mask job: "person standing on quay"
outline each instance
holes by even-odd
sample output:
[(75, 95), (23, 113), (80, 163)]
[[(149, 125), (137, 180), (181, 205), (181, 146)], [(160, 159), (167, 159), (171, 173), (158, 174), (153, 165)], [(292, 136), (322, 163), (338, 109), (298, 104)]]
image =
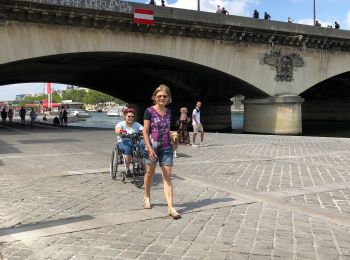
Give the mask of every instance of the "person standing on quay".
[(196, 108), (193, 110), (192, 114), (192, 118), (193, 132), (194, 130), (192, 141), (192, 145), (195, 146), (196, 138), (197, 133), (200, 132), (201, 134), (201, 141), (200, 145), (204, 145), (203, 140), (204, 142), (204, 130), (200, 120), (200, 109), (202, 104), (199, 100), (196, 104)]
[(178, 132), (179, 138), (179, 143), (183, 143), (189, 145), (190, 145), (190, 138), (188, 129), (187, 125), (190, 119), (187, 114), (188, 111), (186, 107), (184, 107), (180, 109), (180, 113), (181, 113), (179, 120)]
[(6, 108), (7, 107), (3, 107), (2, 111), (1, 112), (1, 117), (4, 124), (5, 124), (8, 114)]
[(22, 106), (19, 112), (19, 117), (20, 115), (22, 125), (26, 124), (25, 123), (26, 109)]
[(31, 122), (30, 123), (32, 126), (34, 122), (36, 118), (36, 116), (37, 116), (35, 111), (34, 108), (32, 108), (29, 115), (30, 115)]
[(11, 108), (9, 108), (8, 112), (8, 116), (10, 124), (11, 126), (12, 124), (14, 114), (14, 110)]
[(173, 191), (171, 174), (173, 163), (173, 143), (170, 134), (171, 110), (165, 106), (172, 102), (170, 89), (166, 85), (162, 84), (153, 92), (152, 98), (154, 105), (147, 108), (144, 114), (144, 124), (143, 135), (145, 144), (148, 154), (146, 157), (147, 170), (144, 179), (145, 186), (144, 201), (144, 209), (151, 209), (150, 196), (150, 191), (152, 183), (152, 179), (155, 172), (157, 161), (162, 169), (163, 183), (163, 187), (168, 206), (168, 215), (175, 219), (181, 218), (181, 216), (175, 209), (173, 205)]

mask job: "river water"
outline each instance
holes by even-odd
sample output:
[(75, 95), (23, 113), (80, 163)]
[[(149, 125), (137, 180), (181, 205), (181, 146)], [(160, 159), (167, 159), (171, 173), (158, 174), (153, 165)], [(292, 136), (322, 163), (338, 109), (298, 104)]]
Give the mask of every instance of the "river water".
[[(313, 136), (336, 137), (350, 137), (350, 122), (340, 122), (318, 121), (303, 121), (303, 136)], [(86, 121), (81, 121), (68, 124), (74, 126), (91, 127), (113, 129), (116, 123), (123, 119), (120, 117), (108, 117), (105, 113), (91, 112), (91, 117), (86, 119)], [(243, 125), (243, 112), (232, 112), (232, 117), (231, 115), (233, 133), (242, 133)]]

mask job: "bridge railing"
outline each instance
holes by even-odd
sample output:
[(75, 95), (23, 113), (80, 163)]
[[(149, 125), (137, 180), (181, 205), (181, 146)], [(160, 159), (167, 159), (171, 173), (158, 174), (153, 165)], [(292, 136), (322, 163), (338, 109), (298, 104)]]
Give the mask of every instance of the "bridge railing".
[[(292, 46), (304, 48), (310, 48), (333, 49), (339, 51), (350, 51), (350, 31), (333, 29), (300, 24), (275, 21), (268, 21), (261, 19), (231, 15), (222, 15), (214, 13), (174, 8), (155, 6), (151, 5), (119, 0), (0, 0), (0, 26), (2, 20), (11, 19), (23, 19), (23, 17), (18, 18), (15, 13), (19, 13), (19, 4), (26, 5), (20, 10), (29, 13), (22, 16), (31, 21), (36, 21), (33, 13), (42, 11), (44, 21), (37, 21), (40, 22), (50, 21), (50, 16), (54, 15), (53, 21), (58, 24), (68, 19), (68, 24), (75, 24), (74, 18), (83, 13), (84, 19), (77, 25), (103, 27), (103, 23), (108, 28), (113, 28), (117, 27), (129, 31), (143, 30), (142, 26), (133, 26), (133, 12), (135, 7), (145, 8), (154, 10), (154, 25), (146, 30), (147, 33), (175, 35), (186, 37), (196, 37), (231, 42), (235, 44), (248, 43), (257, 43), (268, 44), (273, 46), (280, 45)], [(2, 14), (1, 5), (6, 5), (7, 10), (13, 8), (13, 12), (9, 11), (10, 15)], [(93, 17), (91, 22), (86, 21), (85, 17)]]
[(133, 4), (128, 1), (116, 0), (102, 0), (104, 1), (98, 0), (20, 0), (18, 1), (27, 2), (45, 4), (53, 5), (66, 6), (70, 6), (76, 8), (82, 8), (98, 10), (117, 12), (121, 12), (130, 13), (133, 11)]

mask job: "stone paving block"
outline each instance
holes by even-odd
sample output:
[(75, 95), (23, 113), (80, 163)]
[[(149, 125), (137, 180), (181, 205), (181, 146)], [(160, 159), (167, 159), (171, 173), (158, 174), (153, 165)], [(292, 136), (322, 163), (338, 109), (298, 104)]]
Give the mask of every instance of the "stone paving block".
[(99, 252), (96, 256), (99, 257), (108, 257), (112, 258), (117, 256), (122, 252), (121, 250), (113, 249), (103, 249), (103, 250)]
[(251, 255), (249, 259), (252, 260), (270, 260), (271, 258), (270, 256), (264, 255), (255, 254)]
[(80, 254), (85, 255), (90, 255), (94, 256), (98, 254), (98, 253), (102, 251), (103, 250), (96, 248), (92, 247), (88, 247), (84, 249), (80, 252)]
[(140, 252), (134, 251), (125, 251), (121, 253), (120, 253), (119, 257), (122, 259), (136, 259), (140, 256)]
[(228, 255), (226, 259), (229, 260), (249, 260), (250, 256), (249, 254), (239, 253), (232, 253), (228, 254)]
[(165, 255), (161, 255), (158, 259), (159, 260), (178, 260), (179, 258), (179, 256), (170, 255), (164, 254)]
[(149, 253), (155, 253), (159, 254), (163, 253), (166, 249), (166, 247), (164, 246), (155, 245), (155, 246), (152, 245), (146, 249), (146, 252)]

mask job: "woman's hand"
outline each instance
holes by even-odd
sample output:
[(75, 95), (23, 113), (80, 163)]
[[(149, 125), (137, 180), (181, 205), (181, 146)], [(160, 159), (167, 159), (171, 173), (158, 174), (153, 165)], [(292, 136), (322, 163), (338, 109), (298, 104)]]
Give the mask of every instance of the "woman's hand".
[(154, 150), (153, 149), (149, 149), (148, 151), (149, 157), (152, 161), (156, 161), (157, 160), (157, 156)]

